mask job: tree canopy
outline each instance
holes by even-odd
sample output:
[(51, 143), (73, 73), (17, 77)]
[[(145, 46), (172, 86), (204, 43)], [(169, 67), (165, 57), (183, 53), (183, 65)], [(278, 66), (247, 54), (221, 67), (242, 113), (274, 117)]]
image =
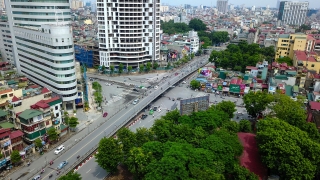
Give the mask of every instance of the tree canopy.
[(189, 28), (193, 29), (195, 31), (204, 31), (208, 28), (206, 28), (206, 24), (202, 23), (204, 22), (199, 19), (195, 18), (191, 20), (190, 20), (189, 24)]
[(174, 21), (173, 20), (169, 20), (171, 21), (165, 22), (161, 21), (161, 29), (162, 29), (164, 33), (171, 34), (182, 33), (189, 32), (187, 31), (191, 30), (187, 24), (183, 23), (174, 23)]
[(260, 62), (264, 60), (271, 60), (274, 56), (274, 48), (272, 47), (264, 48), (260, 48), (258, 44), (249, 44), (246, 42), (241, 42), (237, 45), (233, 44), (228, 45), (226, 50), (222, 51), (217, 51), (213, 50), (211, 53), (209, 60), (211, 62), (215, 62), (216, 66), (225, 68), (225, 69), (229, 68), (234, 69), (240, 69), (240, 71), (244, 72), (246, 68), (246, 66), (250, 66), (254, 65), (255, 66), (257, 62)]
[(254, 92), (255, 91), (250, 91), (248, 94), (244, 95), (243, 100), (246, 109), (249, 115), (254, 116), (252, 117), (257, 117), (258, 113), (260, 113), (265, 110), (269, 103), (273, 102), (274, 98), (273, 95), (269, 94), (270, 93), (260, 91)]
[(228, 32), (226, 31), (214, 31), (212, 34), (212, 41), (214, 44), (218, 44), (226, 42), (230, 39), (229, 36)]
[(71, 171), (71, 172), (66, 174), (66, 175), (60, 177), (58, 180), (81, 180), (82, 179), (80, 174), (76, 172)]
[(286, 122), (282, 120), (276, 119), (265, 119), (258, 122), (258, 127), (257, 138), (259, 150), (262, 160), (272, 172), (278, 175), (283, 179), (314, 179), (315, 173), (319, 171), (320, 153), (320, 145), (312, 140), (308, 135), (308, 134), (298, 128), (293, 126)]
[[(96, 156), (99, 165), (108, 171), (115, 172), (118, 163), (123, 163), (135, 177), (135, 179), (154, 180), (197, 179), (201, 180), (216, 179), (259, 179), (254, 174), (239, 165), (239, 156), (242, 154), (243, 148), (236, 134), (239, 130), (229, 131), (233, 128), (224, 128), (233, 126), (230, 120), (229, 113), (233, 111), (232, 107), (222, 108), (224, 101), (223, 104), (218, 104), (219, 108), (212, 107), (205, 111), (196, 112), (188, 116), (186, 115), (181, 116), (177, 110), (169, 112), (155, 122), (151, 129), (141, 128), (134, 133), (125, 128), (121, 129), (117, 134), (118, 139), (110, 138), (105, 138), (100, 141), (98, 150), (99, 152)], [(223, 124), (230, 124), (225, 126)]]
[(276, 62), (281, 63), (287, 63), (288, 66), (292, 66), (293, 64), (293, 60), (290, 58), (286, 56), (285, 57), (281, 57), (277, 59), (276, 58)]

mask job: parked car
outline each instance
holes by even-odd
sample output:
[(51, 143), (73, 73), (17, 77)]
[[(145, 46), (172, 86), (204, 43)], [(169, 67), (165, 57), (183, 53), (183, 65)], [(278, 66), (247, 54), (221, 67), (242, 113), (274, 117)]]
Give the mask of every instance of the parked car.
[(54, 152), (57, 156), (61, 151), (63, 151), (65, 149), (64, 145), (60, 145), (59, 148), (58, 146)]
[(186, 81), (183, 81), (182, 84), (186, 84)]
[(146, 118), (147, 118), (148, 115), (147, 114), (143, 114), (141, 117), (142, 121), (143, 120)]
[(35, 178), (34, 176), (32, 180), (40, 180), (41, 179), (41, 175), (36, 175)]
[(67, 161), (63, 161), (58, 165), (57, 169), (59, 169), (59, 170), (66, 166), (68, 163)]
[(133, 91), (138, 92), (140, 91), (134, 88)]
[(153, 109), (153, 111), (157, 111), (158, 107), (154, 106)]
[(108, 86), (112, 85), (109, 83), (104, 84), (107, 86)]

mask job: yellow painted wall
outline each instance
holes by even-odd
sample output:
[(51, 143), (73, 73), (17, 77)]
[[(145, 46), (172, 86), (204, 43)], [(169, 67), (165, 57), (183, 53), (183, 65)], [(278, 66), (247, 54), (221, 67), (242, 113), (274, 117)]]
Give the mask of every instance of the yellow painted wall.
[[(303, 66), (305, 66), (309, 69), (307, 70), (314, 70), (319, 73), (320, 67), (320, 61), (315, 62), (305, 61), (301, 61), (303, 62)], [(298, 63), (297, 59), (294, 55), (293, 62), (294, 66), (297, 67)]]
[[(7, 89), (2, 89), (4, 90), (0, 90), (0, 98), (0, 104), (4, 103), (8, 100), (12, 100), (13, 96), (15, 96), (19, 98), (22, 97), (22, 89), (19, 89), (15, 90), (11, 89), (11, 91), (7, 92), (6, 93)], [(4, 97), (5, 94), (7, 96), (4, 98), (1, 98), (2, 97)]]
[(276, 47), (276, 53), (275, 58), (278, 59), (279, 57), (283, 57), (287, 56), (293, 59), (295, 49), (296, 50), (300, 50), (304, 51), (306, 49), (307, 35), (300, 33), (296, 33), (298, 34), (290, 34), (289, 38), (278, 38), (278, 41)]

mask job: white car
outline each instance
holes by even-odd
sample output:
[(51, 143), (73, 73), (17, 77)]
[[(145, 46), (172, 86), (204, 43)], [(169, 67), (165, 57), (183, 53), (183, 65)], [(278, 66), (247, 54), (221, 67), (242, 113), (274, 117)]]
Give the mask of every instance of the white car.
[(57, 146), (57, 149), (53, 152), (57, 155), (62, 151), (65, 149), (64, 145), (60, 145), (58, 148)]
[(186, 81), (183, 81), (182, 84), (186, 84)]
[(154, 89), (158, 89), (158, 86), (154, 86)]
[(157, 111), (160, 112), (161, 112), (161, 108), (158, 108)]
[(107, 86), (108, 86), (112, 85), (109, 83), (104, 84)]

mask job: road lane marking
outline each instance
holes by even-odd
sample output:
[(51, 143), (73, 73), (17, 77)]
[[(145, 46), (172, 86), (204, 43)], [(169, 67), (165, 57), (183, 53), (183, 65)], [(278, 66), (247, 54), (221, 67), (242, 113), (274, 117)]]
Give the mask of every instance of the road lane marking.
[(86, 172), (87, 174), (90, 170), (91, 172), (91, 169)]
[(101, 173), (99, 171), (96, 176), (97, 176)]
[(31, 173), (34, 169), (31, 169), (33, 170), (30, 170)]

